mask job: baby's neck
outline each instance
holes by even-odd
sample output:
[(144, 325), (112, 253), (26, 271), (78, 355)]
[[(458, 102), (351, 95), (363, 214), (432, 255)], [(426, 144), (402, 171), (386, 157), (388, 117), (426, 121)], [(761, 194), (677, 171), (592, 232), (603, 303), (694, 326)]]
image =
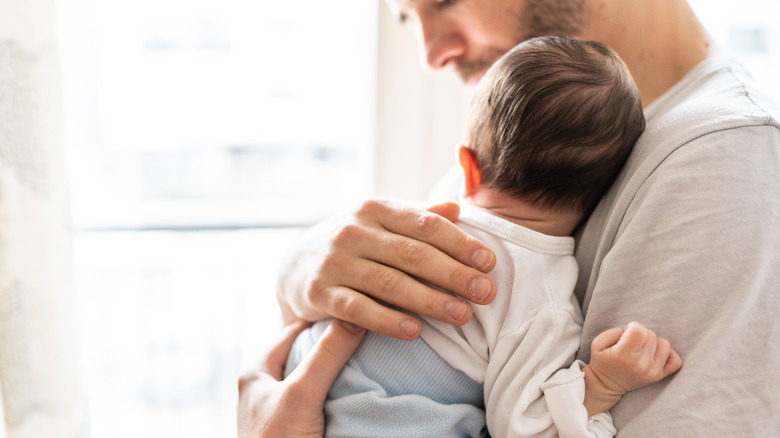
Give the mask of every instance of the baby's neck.
[(487, 210), (497, 216), (540, 233), (556, 236), (570, 236), (582, 218), (580, 213), (553, 210), (542, 208), (531, 203), (492, 189), (480, 188), (466, 199), (472, 204)]

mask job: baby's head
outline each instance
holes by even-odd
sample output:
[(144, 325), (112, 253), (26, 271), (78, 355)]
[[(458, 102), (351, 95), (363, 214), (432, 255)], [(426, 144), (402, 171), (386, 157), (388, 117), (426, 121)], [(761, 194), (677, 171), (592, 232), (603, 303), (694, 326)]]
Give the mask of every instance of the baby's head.
[(488, 187), (547, 209), (589, 214), (616, 177), (645, 125), (639, 93), (626, 66), (610, 49), (599, 43), (554, 37), (542, 37), (527, 41), (514, 48), (493, 65), (482, 81), (473, 100), (468, 125), (467, 146), (479, 172), (480, 186)]

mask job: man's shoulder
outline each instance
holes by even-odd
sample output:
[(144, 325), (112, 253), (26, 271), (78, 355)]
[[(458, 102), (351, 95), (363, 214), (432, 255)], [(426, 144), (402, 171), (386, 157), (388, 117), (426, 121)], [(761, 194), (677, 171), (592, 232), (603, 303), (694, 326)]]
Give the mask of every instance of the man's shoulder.
[[(780, 103), (766, 93), (755, 82), (749, 73), (736, 61), (724, 59), (715, 59), (701, 66), (688, 77), (670, 91), (671, 96), (663, 96), (671, 102), (659, 111), (648, 115), (647, 129), (637, 146), (652, 149), (661, 149), (669, 152), (701, 137), (729, 130), (762, 126), (772, 129), (780, 129)], [(659, 104), (664, 107), (664, 101)]]
[[(627, 164), (622, 179), (618, 184), (624, 190), (631, 187), (637, 189), (653, 174), (663, 167), (676, 152), (696, 146), (696, 153), (703, 160), (729, 160), (740, 156), (747, 159), (757, 154), (774, 153), (780, 145), (780, 104), (761, 90), (746, 70), (736, 62), (719, 59), (704, 65), (664, 96), (659, 108), (649, 108), (647, 128), (636, 144), (635, 148)], [(741, 155), (726, 155), (722, 153), (723, 147), (731, 147), (740, 143), (749, 144), (750, 150), (745, 149)], [(764, 133), (757, 136), (756, 132)]]
[[(649, 108), (647, 129), (638, 141), (622, 172), (581, 231), (577, 253), (583, 274), (577, 288), (578, 296), (582, 297), (588, 285), (588, 275), (600, 269), (600, 261), (614, 245), (621, 229), (636, 218), (667, 217), (696, 208), (703, 208), (710, 204), (689, 202), (705, 193), (711, 202), (721, 199), (745, 199), (745, 187), (728, 183), (734, 175), (750, 174), (752, 178), (741, 181), (766, 186), (767, 191), (777, 185), (776, 175), (780, 165), (776, 159), (780, 146), (780, 112), (776, 103), (753, 84), (750, 75), (737, 64), (729, 62), (713, 62), (691, 76), (662, 98), (659, 106)], [(651, 199), (663, 199), (663, 207), (647, 201)]]

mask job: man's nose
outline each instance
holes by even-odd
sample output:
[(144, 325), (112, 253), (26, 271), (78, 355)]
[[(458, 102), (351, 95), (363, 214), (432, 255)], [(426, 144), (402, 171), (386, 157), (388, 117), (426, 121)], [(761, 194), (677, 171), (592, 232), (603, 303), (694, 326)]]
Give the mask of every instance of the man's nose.
[(462, 35), (452, 26), (446, 23), (427, 22), (421, 19), (420, 24), (420, 44), (425, 57), (425, 62), (431, 69), (442, 69), (458, 58), (463, 56), (466, 52), (467, 48), (466, 42)]

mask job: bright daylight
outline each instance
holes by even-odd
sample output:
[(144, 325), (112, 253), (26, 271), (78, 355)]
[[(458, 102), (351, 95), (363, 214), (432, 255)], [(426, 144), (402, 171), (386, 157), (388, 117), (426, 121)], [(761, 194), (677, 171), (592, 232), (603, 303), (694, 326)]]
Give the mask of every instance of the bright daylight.
[[(530, 68), (507, 65), (503, 84), (488, 67), (515, 44), (521, 28), (540, 26), (557, 36), (575, 4), (593, 5), (596, 0), (560, 0), (541, 7), (529, 0), (306, 0), (299, 2), (260, 0), (0, 0), (0, 438), (187, 438), (301, 436), (309, 418), (321, 419), (313, 433), (346, 436), (528, 436), (588, 431), (604, 436), (691, 436), (707, 424), (708, 436), (769, 436), (780, 433), (779, 327), (780, 167), (780, 5), (774, 0), (605, 0), (601, 19), (582, 13), (583, 29), (618, 55), (612, 73), (625, 68), (624, 100), (596, 104), (601, 120), (620, 121), (624, 138), (595, 139), (568, 124), (596, 93), (573, 86), (587, 79), (552, 82), (561, 68), (539, 62), (540, 78), (510, 75)], [(551, 122), (537, 131), (571, 132), (577, 144), (625, 143), (625, 152), (592, 159), (617, 164), (586, 192), (601, 166), (558, 174), (541, 168), (543, 159), (501, 172), (500, 160), (524, 160), (497, 139), (512, 136), (491, 122), (503, 115), (510, 126), (534, 125), (533, 95), (509, 99), (511, 80), (522, 94), (544, 79), (553, 83), (544, 92), (563, 93)], [(283, 376), (261, 369), (264, 380), (245, 380), (239, 393), (239, 376), (266, 360), (284, 325), (278, 297), (289, 302), (292, 319), (343, 318), (325, 336), (322, 322), (283, 346), (279, 371), (320, 353), (317, 337), (345, 357), (298, 368), (306, 394), (289, 392)], [(416, 234), (418, 207), (461, 196), (461, 223)], [(559, 303), (570, 316), (541, 322), (543, 311), (532, 312), (536, 286), (564, 291)], [(630, 341), (659, 371), (651, 378), (610, 363)], [(615, 389), (593, 384), (599, 377), (627, 383), (609, 404), (592, 402)], [(522, 209), (527, 205), (561, 220), (548, 227)], [(532, 133), (519, 144), (548, 148), (556, 141)], [(562, 180), (570, 192), (551, 197), (572, 203), (545, 203)], [(488, 137), (496, 155), (489, 159), (475, 143)], [(555, 41), (539, 45), (552, 58), (563, 58)], [(540, 14), (537, 22), (522, 19), (521, 5)], [(361, 338), (363, 343), (345, 371), (333, 381)], [(368, 199), (396, 200), (355, 212)], [(328, 219), (349, 212), (356, 227)], [(355, 388), (375, 386), (378, 400)], [(601, 70), (586, 68), (585, 75), (605, 77)], [(559, 380), (576, 383), (579, 396)], [(293, 409), (267, 394), (293, 401)], [(614, 356), (600, 355), (600, 341)], [(590, 65), (585, 57), (569, 64)], [(693, 25), (696, 15), (707, 31)]]

